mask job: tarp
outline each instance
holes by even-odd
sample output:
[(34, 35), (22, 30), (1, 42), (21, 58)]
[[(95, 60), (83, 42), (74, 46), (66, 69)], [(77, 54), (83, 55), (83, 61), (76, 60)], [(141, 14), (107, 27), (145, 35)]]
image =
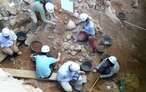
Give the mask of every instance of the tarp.
[(74, 8), (73, 4), (73, 0), (61, 0), (61, 8), (68, 11), (73, 13), (74, 9), (72, 8)]

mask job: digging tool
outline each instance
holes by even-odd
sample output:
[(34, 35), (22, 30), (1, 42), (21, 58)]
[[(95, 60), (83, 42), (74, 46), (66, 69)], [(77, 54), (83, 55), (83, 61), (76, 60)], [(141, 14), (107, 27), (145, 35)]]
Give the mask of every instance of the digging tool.
[(127, 21), (122, 21), (125, 23), (131, 26), (138, 28), (142, 30), (146, 30), (146, 29), (137, 25), (131, 23)]
[(94, 87), (99, 79), (100, 79), (100, 78), (99, 74), (91, 87), (90, 86), (89, 92), (92, 92)]

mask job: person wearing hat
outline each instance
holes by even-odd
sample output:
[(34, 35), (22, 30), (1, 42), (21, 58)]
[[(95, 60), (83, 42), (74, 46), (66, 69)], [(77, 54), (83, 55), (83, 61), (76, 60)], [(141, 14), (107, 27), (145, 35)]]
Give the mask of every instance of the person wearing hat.
[(0, 46), (2, 51), (7, 54), (12, 58), (13, 58), (14, 54), (17, 53), (18, 55), (22, 54), (21, 50), (20, 52), (17, 45), (16, 44), (17, 37), (15, 33), (11, 30), (7, 28), (3, 28), (1, 33), (0, 34)]
[(103, 59), (101, 63), (96, 66), (96, 69), (98, 73), (99, 73), (101, 78), (107, 78), (111, 77), (115, 74), (118, 73), (118, 72), (120, 68), (119, 64), (116, 57), (114, 56), (110, 56), (110, 57)]
[(90, 15), (89, 17), (86, 13), (82, 13), (82, 15), (81, 13), (79, 17), (80, 19), (83, 24), (83, 31), (90, 36), (95, 36), (96, 31), (95, 30), (95, 26), (93, 22), (90, 17)]
[(49, 16), (49, 18), (51, 18), (55, 17), (56, 19), (55, 12), (54, 8), (55, 10), (55, 8), (53, 3), (49, 2), (48, 1), (45, 5), (45, 10), (46, 8), (47, 13)]
[(48, 54), (50, 51), (50, 47), (47, 45), (43, 45), (41, 49), (41, 53), (36, 55), (34, 55), (32, 56), (35, 62), (36, 66), (36, 74), (38, 78), (49, 78), (50, 77), (52, 72), (51, 65), (57, 63), (59, 60), (60, 62), (61, 53), (58, 53), (58, 58), (56, 58), (48, 56)]
[(90, 15), (89, 17), (86, 13), (82, 13), (82, 15), (81, 13), (79, 17), (81, 21), (81, 22), (83, 25), (83, 31), (80, 31), (77, 38), (77, 41), (84, 42), (89, 42), (90, 47), (92, 48), (92, 52), (95, 53), (97, 51), (96, 44), (96, 40), (95, 36), (96, 32), (95, 26), (93, 22), (90, 17)]
[(64, 91), (68, 92), (72, 92), (73, 90), (72, 86), (73, 87), (75, 87), (73, 88), (79, 92), (83, 92), (82, 86), (83, 82), (83, 78), (82, 78), (81, 74), (84, 74), (84, 72), (80, 70), (80, 66), (79, 64), (72, 61), (68, 61), (62, 65), (59, 69), (57, 73), (57, 80), (60, 84), (61, 86), (64, 90)]
[[(49, 23), (55, 25), (55, 23), (51, 21), (48, 20), (46, 16), (45, 8), (50, 7), (50, 6), (45, 7), (45, 5), (43, 5), (40, 0), (35, 0), (34, 2), (32, 2), (31, 7), (32, 8), (32, 11), (30, 10), (31, 13), (35, 13), (35, 14), (33, 14), (34, 17), (32, 18), (34, 22), (37, 23), (37, 18), (39, 18), (38, 16), (40, 16), (42, 21), (46, 23)], [(48, 2), (49, 3), (49, 2)], [(47, 9), (46, 10), (47, 10)], [(35, 16), (34, 15), (35, 15)]]

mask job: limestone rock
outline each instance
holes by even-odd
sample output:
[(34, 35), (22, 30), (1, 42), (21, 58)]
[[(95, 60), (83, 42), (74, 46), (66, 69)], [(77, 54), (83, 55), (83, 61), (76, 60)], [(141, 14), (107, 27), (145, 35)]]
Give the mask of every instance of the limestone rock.
[(17, 19), (15, 18), (10, 20), (10, 25), (13, 26), (16, 24)]
[(77, 51), (81, 51), (82, 48), (81, 45), (75, 45), (74, 50)]
[(75, 51), (71, 51), (70, 54), (73, 55), (73, 56), (77, 54), (77, 52)]
[(64, 50), (66, 50), (70, 48), (70, 43), (66, 42), (63, 43)]
[(66, 36), (66, 40), (71, 40), (72, 36), (72, 34), (67, 34)]
[(66, 26), (67, 31), (68, 30), (71, 30), (77, 27), (76, 26), (76, 25), (74, 21), (70, 20), (69, 21)]

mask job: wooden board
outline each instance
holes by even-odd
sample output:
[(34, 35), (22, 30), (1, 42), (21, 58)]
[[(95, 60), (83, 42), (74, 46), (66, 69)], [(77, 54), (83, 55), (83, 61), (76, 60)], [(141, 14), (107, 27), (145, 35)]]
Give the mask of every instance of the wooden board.
[[(47, 79), (40, 79), (36, 77), (35, 71), (29, 70), (24, 70), (16, 69), (6, 68), (2, 68), (3, 70), (11, 74), (12, 76), (20, 78), (25, 78), (36, 79), (41, 80), (45, 80)], [(56, 76), (57, 74), (56, 73), (52, 73), (51, 77), (48, 79), (47, 80), (50, 80), (55, 81), (56, 80)]]
[[(11, 74), (12, 76), (20, 78), (27, 78), (31, 79), (44, 80), (52, 81), (56, 81), (56, 79), (57, 73), (55, 73), (53, 72), (49, 79), (41, 79), (37, 78), (36, 73), (35, 75), (35, 71), (29, 70), (22, 70), (18, 69), (6, 68), (2, 68), (3, 70)], [(84, 83), (88, 82), (86, 80), (86, 76), (84, 75), (82, 75), (83, 81)]]
[(4, 54), (0, 49), (0, 62), (2, 62), (7, 56), (8, 55)]

